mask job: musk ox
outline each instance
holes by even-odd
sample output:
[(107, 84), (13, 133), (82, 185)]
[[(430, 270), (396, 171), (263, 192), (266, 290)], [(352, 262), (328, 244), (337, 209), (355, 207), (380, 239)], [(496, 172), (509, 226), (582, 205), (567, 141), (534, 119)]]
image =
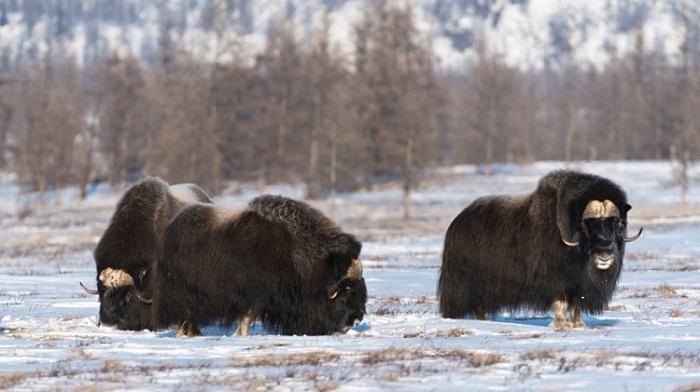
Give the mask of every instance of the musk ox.
[(352, 235), (345, 233), (332, 221), (317, 210), (301, 202), (277, 196), (262, 196), (252, 201), (242, 212), (227, 214), (209, 205), (200, 204), (186, 207), (169, 224), (164, 234), (162, 253), (158, 266), (153, 299), (154, 324), (159, 328), (178, 326), (177, 337), (200, 335), (199, 326), (214, 323), (229, 325), (239, 321), (238, 335), (247, 335), (252, 320), (261, 320), (267, 330), (276, 333), (317, 335), (343, 332), (364, 317), (367, 294), (360, 260), (361, 243)]
[(599, 314), (606, 308), (620, 275), (626, 243), (638, 238), (643, 230), (633, 237), (626, 237), (627, 214), (630, 209), (625, 192), (610, 180), (593, 175), (570, 171), (555, 171), (542, 178), (534, 192), (521, 197), (493, 196), (477, 199), (453, 220), (446, 233), (438, 289), (442, 317), (455, 318), (471, 315), (480, 320), (504, 310), (531, 310), (542, 312), (552, 309), (554, 316), (552, 325), (556, 330), (584, 327), (580, 312)]
[(209, 196), (200, 188), (193, 184), (181, 184), (170, 186), (160, 179), (154, 177), (145, 179), (127, 190), (119, 202), (108, 226), (94, 250), (94, 257), (97, 269), (97, 289), (90, 289), (79, 283), (86, 292), (99, 295), (100, 303), (100, 322), (109, 325), (113, 325), (120, 329), (135, 330), (150, 328), (151, 312), (145, 297), (149, 296), (152, 288), (150, 282), (152, 264), (157, 261), (159, 245), (162, 234), (171, 218), (184, 207), (195, 202), (211, 203)]

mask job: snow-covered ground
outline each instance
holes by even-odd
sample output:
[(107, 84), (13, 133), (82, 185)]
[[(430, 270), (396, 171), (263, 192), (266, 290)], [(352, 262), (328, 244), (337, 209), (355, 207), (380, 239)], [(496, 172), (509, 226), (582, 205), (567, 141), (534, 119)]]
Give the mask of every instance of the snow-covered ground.
[[(364, 242), (365, 275), (369, 293), (368, 314), (360, 325), (341, 337), (272, 336), (256, 324), (250, 337), (234, 337), (231, 329), (206, 328), (204, 338), (176, 339), (173, 332), (124, 332), (96, 325), (98, 302), (81, 291), (77, 282), (95, 280), (91, 252), (112, 211), (118, 195), (98, 190), (84, 202), (64, 203), (64, 207), (38, 208), (21, 221), (11, 209), (19, 199), (4, 190), (11, 186), (11, 177), (0, 177), (0, 373), (0, 389), (33, 390), (80, 389), (276, 389), (280, 390), (323, 389), (355, 390), (399, 388), (405, 390), (683, 390), (700, 387), (700, 195), (697, 168), (691, 173), (695, 180), (685, 207), (677, 203), (680, 196), (667, 162), (581, 163), (575, 168), (608, 176), (628, 189), (632, 229), (644, 224), (646, 229), (641, 239), (629, 245), (621, 282), (608, 312), (585, 319), (590, 329), (558, 333), (548, 327), (549, 315), (504, 314), (491, 321), (440, 319), (435, 295), (443, 233), (452, 218), (475, 197), (491, 193), (520, 193), (532, 190), (541, 174), (564, 165), (550, 162), (523, 166), (496, 166), (488, 177), (480, 167), (466, 166), (443, 168), (430, 175), (413, 197), (412, 221), (403, 223), (399, 188), (384, 185), (380, 190), (340, 195), (335, 217), (346, 230), (356, 233)], [(229, 208), (240, 207), (256, 193), (244, 185), (238, 191), (218, 198), (215, 202)], [(281, 185), (267, 190), (299, 197), (301, 188)], [(317, 202), (317, 207), (330, 212), (327, 202)]]

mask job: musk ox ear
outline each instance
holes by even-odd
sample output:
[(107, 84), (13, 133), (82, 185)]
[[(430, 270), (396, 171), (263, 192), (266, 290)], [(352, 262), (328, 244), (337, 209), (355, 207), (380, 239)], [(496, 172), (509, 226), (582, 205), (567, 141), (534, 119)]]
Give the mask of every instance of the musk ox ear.
[(625, 214), (632, 208), (631, 205), (626, 203), (626, 205), (625, 203), (622, 209), (624, 214)]

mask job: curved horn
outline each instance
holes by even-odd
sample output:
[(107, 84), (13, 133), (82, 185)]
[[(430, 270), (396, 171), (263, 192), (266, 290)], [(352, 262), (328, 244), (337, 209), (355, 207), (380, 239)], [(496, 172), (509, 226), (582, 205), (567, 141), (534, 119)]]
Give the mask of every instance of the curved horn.
[(361, 261), (358, 259), (354, 259), (350, 265), (345, 275), (346, 278), (351, 278), (358, 279), (362, 278), (363, 269)]
[(328, 294), (328, 298), (331, 300), (335, 299), (336, 298), (338, 294), (338, 290), (336, 288), (335, 290)]
[(152, 299), (146, 298), (143, 295), (140, 291), (136, 291), (135, 294), (137, 299), (143, 303), (148, 305), (152, 304)]
[(131, 275), (125, 271), (118, 269), (106, 268), (101, 272), (99, 276), (99, 280), (107, 287), (112, 288), (134, 285), (134, 281)]
[(100, 293), (99, 292), (97, 289), (92, 289), (87, 287), (81, 282), (79, 282), (80, 285), (83, 290), (87, 293), (92, 295), (96, 295)]
[(637, 240), (641, 235), (643, 231), (643, 227), (641, 228), (640, 228), (637, 234), (631, 237), (626, 237), (628, 236), (623, 237), (624, 241), (627, 242), (631, 242)]
[(580, 243), (581, 242), (577, 241), (572, 242), (568, 241), (567, 240), (562, 238), (562, 242), (567, 246), (572, 247), (577, 247)]

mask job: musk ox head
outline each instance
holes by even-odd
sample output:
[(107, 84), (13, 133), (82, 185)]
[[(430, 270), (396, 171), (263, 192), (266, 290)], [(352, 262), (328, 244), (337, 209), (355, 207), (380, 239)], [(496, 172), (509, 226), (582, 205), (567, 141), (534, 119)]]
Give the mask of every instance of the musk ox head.
[(85, 292), (100, 296), (100, 322), (109, 325), (114, 325), (123, 329), (139, 329), (141, 325), (131, 325), (140, 323), (139, 313), (149, 313), (147, 306), (151, 303), (141, 289), (146, 286), (147, 268), (141, 270), (137, 280), (125, 270), (109, 268), (104, 268), (98, 276), (98, 289), (92, 289), (87, 287), (80, 281), (81, 286)]
[(367, 299), (367, 289), (362, 275), (363, 271), (362, 263), (359, 259), (355, 259), (351, 263), (346, 273), (335, 283), (328, 288), (328, 299), (331, 303), (331, 309), (334, 314), (333, 319), (339, 321), (339, 330), (344, 331), (358, 324), (363, 318), (366, 312), (365, 306)]
[(562, 240), (566, 246), (578, 249), (586, 255), (590, 266), (599, 271), (605, 271), (610, 269), (617, 270), (624, 254), (624, 243), (636, 240), (642, 233), (642, 229), (634, 236), (630, 237), (626, 236), (626, 215), (630, 208), (629, 204), (624, 204), (621, 211), (611, 200), (590, 200), (586, 205), (581, 217), (579, 226), (573, 233), (574, 240), (568, 240), (562, 236)]

